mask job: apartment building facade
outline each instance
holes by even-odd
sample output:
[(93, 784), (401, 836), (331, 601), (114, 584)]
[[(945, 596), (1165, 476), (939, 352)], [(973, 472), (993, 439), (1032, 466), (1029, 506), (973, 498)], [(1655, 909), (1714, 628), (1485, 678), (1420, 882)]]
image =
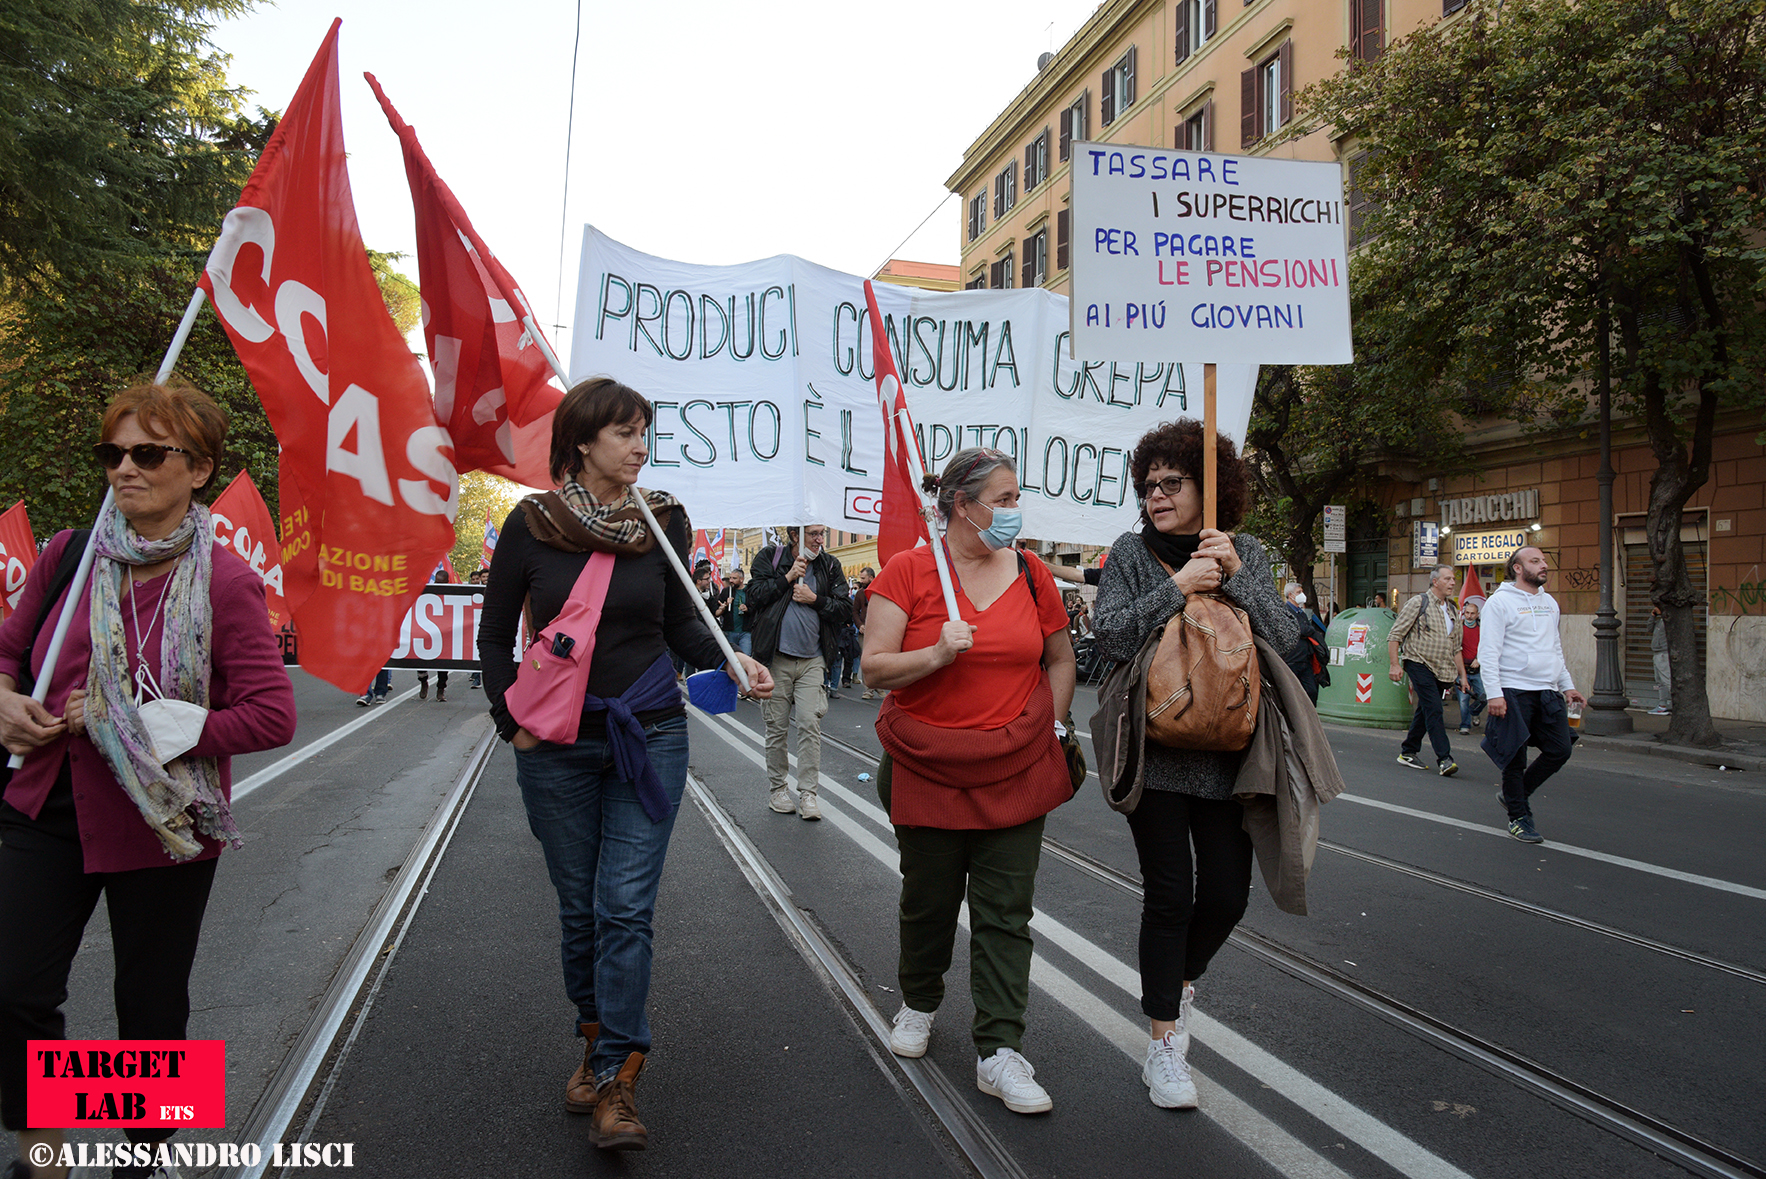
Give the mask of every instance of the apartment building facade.
[[(1292, 121), (1294, 93), (1358, 60), (1372, 60), (1408, 31), (1460, 17), (1467, 0), (1106, 0), (1060, 50), (1037, 61), (1028, 83), (973, 142), (946, 186), (962, 198), (960, 278), (965, 289), (1043, 286), (1070, 295), (1070, 154), (1073, 141), (1089, 141), (1345, 163), (1351, 243), (1360, 211), (1353, 189), (1354, 149), (1320, 131), (1276, 144), (1274, 135)], [(1521, 539), (1544, 548), (1560, 572), (1553, 586), (1562, 606), (1565, 647), (1572, 671), (1585, 689), (1593, 681), (1593, 616), (1598, 602), (1598, 454), (1591, 431), (1578, 429), (1550, 437), (1530, 436), (1513, 422), (1468, 423), (1469, 462), (1454, 472), (1409, 470), (1399, 463), (1381, 471), (1375, 496), (1351, 515), (1348, 553), (1320, 569), (1321, 588), (1347, 608), (1384, 592), (1392, 602), (1422, 590), (1436, 560), (1500, 579), (1502, 563), (1494, 548)], [(1695, 585), (1708, 600), (1698, 626), (1700, 654), (1715, 715), (1766, 721), (1766, 455), (1754, 422), (1726, 413), (1718, 424), (1711, 481), (1690, 502), (1681, 531)], [(1654, 459), (1636, 423), (1619, 422), (1615, 440), (1615, 604), (1625, 622), (1624, 655), (1628, 691), (1653, 704), (1647, 630), (1650, 569), (1641, 529)]]

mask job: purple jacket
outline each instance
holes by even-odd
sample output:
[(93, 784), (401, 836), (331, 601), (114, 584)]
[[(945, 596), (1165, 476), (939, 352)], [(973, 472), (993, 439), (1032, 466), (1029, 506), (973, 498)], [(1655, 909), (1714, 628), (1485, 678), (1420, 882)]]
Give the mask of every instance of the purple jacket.
[[(277, 748), (292, 739), (296, 718), (292, 688), (268, 619), (262, 581), (237, 555), (217, 543), (213, 552), (211, 708), (201, 738), (189, 755), (218, 758), (221, 787), (231, 797), (230, 755)], [(53, 786), (64, 752), (71, 762), (73, 788), (86, 872), (115, 872), (171, 865), (172, 861), (91, 742), (83, 737), (65, 737), (33, 751), (13, 775), (3, 800), (32, 819), (38, 815)], [(56, 535), (35, 563), (16, 609), (0, 627), (0, 672), (19, 682), (26, 640), (70, 533)], [(86, 684), (91, 652), (89, 618), (91, 586), (89, 581), (67, 636), (44, 705), (53, 715), (62, 716), (70, 692)], [(38, 673), (67, 595), (49, 610), (29, 659), (33, 673)], [(136, 587), (142, 603), (140, 623), (145, 626), (168, 574)], [(143, 638), (148, 651), (158, 653), (163, 622), (155, 619)], [(222, 845), (200, 835), (204, 848), (196, 859), (217, 857)], [(136, 657), (134, 620), (124, 627), (131, 660)], [(127, 618), (130, 603), (125, 593), (122, 607)]]

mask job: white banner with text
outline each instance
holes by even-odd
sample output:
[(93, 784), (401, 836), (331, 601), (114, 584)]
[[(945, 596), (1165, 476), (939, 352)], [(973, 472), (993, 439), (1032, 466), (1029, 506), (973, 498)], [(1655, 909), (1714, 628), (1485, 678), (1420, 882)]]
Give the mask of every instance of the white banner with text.
[[(786, 254), (736, 266), (689, 265), (640, 253), (586, 228), (569, 369), (573, 382), (604, 374), (630, 385), (656, 403), (650, 458), (641, 482), (679, 495), (697, 527), (747, 527), (818, 522), (858, 533), (876, 531), (883, 455), (883, 432), (861, 279)], [(874, 287), (928, 464), (935, 474), (958, 449), (979, 445), (999, 448), (1018, 461), (1027, 538), (1105, 545), (1132, 526), (1139, 512), (1127, 465), (1137, 439), (1160, 421), (1202, 417), (1202, 364), (1145, 358), (1078, 362), (1069, 359), (1067, 299), (1043, 290), (930, 292), (878, 282)], [(1219, 431), (1241, 441), (1248, 423), (1257, 367), (1221, 366), (1217, 375)]]

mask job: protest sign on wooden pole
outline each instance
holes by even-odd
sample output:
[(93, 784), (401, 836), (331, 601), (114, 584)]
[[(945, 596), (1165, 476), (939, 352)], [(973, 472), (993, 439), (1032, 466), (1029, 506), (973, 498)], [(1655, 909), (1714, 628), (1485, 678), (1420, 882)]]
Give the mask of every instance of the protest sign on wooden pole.
[(1162, 150), (1128, 145), (1076, 142), (1072, 146), (1072, 290), (1070, 302), (1072, 355), (1086, 361), (1183, 359), (1204, 362), (1204, 527), (1216, 526), (1216, 364), (1343, 364), (1353, 362), (1341, 164)]

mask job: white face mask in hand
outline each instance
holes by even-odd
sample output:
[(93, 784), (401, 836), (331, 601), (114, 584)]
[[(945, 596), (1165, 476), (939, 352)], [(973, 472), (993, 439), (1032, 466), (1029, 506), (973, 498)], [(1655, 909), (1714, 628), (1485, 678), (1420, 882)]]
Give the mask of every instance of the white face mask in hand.
[(209, 710), (190, 702), (161, 698), (149, 700), (138, 706), (137, 711), (151, 743), (156, 759), (163, 765), (171, 762), (194, 746), (201, 737)]

